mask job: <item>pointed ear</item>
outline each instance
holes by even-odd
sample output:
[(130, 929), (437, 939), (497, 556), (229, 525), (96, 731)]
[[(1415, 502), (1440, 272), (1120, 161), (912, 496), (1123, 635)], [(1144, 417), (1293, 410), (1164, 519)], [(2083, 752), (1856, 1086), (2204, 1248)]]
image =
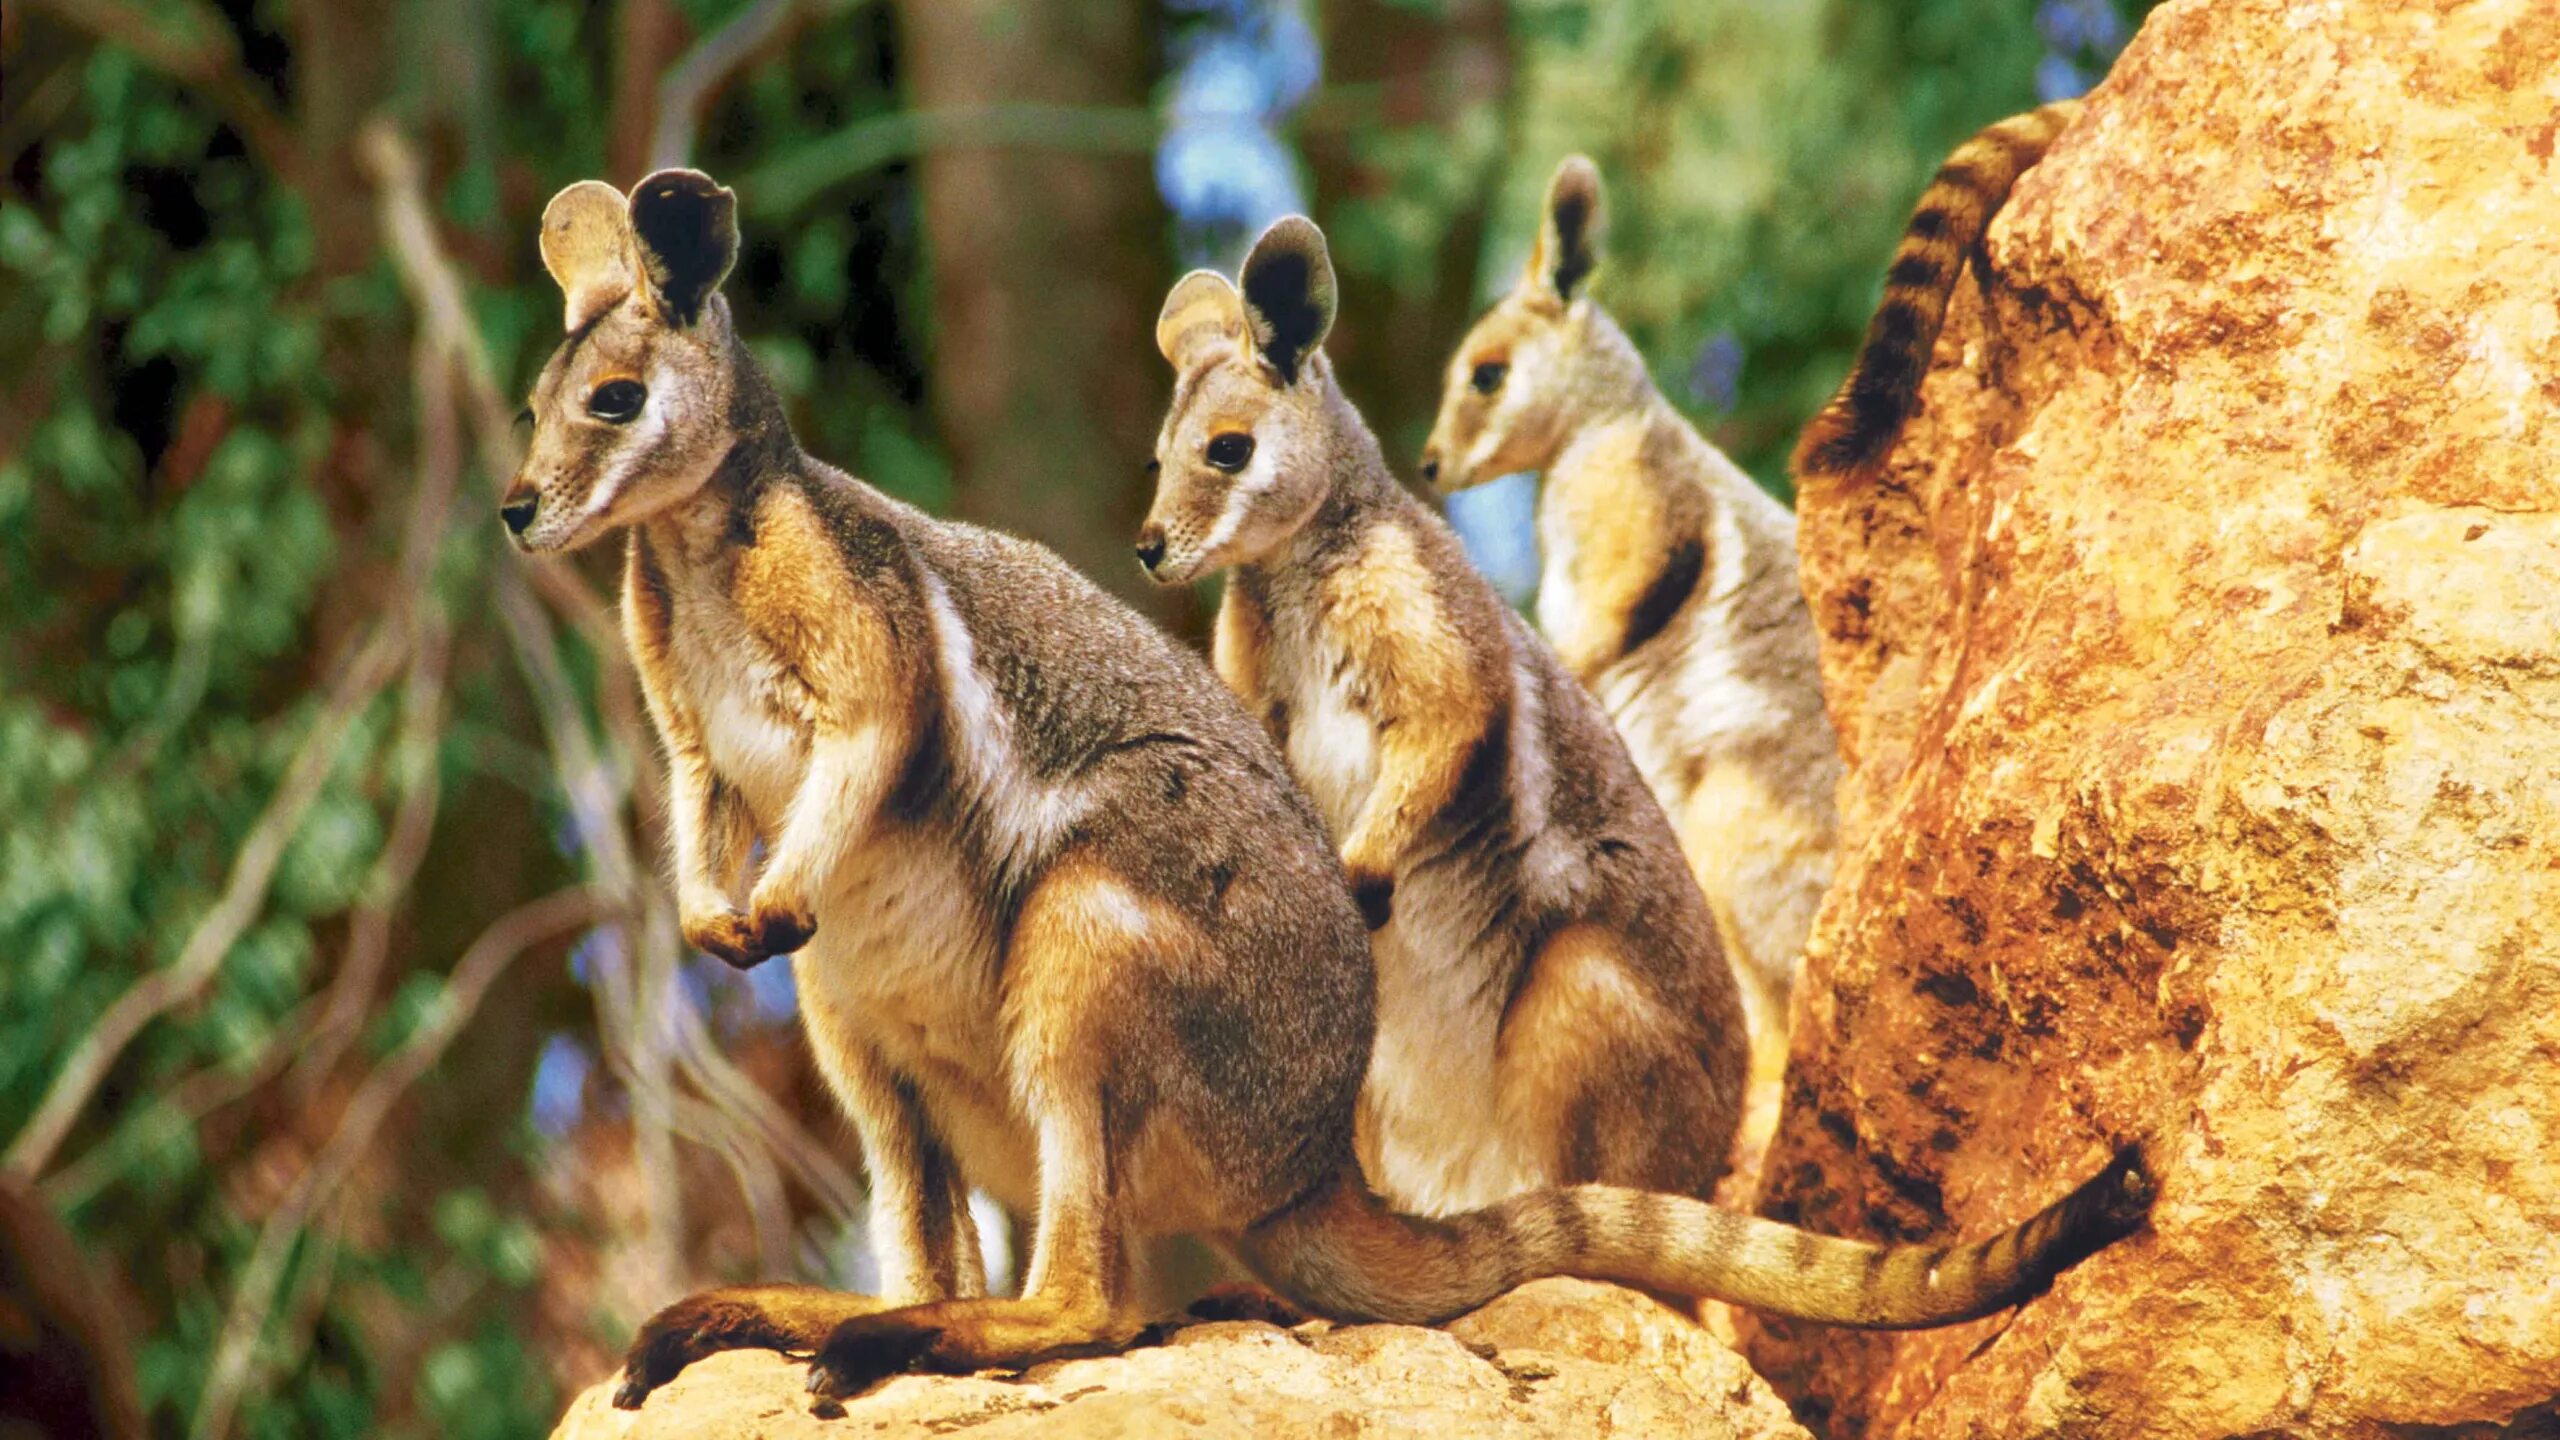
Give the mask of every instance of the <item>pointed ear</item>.
[(1544, 204), (1539, 236), (1524, 283), (1548, 292), (1561, 301), (1570, 303), (1599, 260), (1604, 221), (1602, 186), (1595, 164), (1578, 153), (1562, 161), (1551, 179)]
[(1184, 370), (1211, 345), (1241, 343), (1248, 331), (1239, 292), (1224, 276), (1209, 270), (1194, 270), (1182, 278), (1169, 293), (1156, 323), (1155, 338), (1161, 352), (1177, 370)]
[(637, 276), (629, 223), (622, 195), (610, 186), (590, 179), (565, 187), (547, 205), (541, 220), (540, 249), (546, 268), (565, 293), (564, 328), (574, 334), (630, 294)]
[(698, 318), (703, 304), (730, 271), (739, 247), (734, 193), (698, 171), (671, 168), (651, 174), (631, 190), (628, 220), (647, 279), (670, 324), (689, 327)]
[(1240, 290), (1253, 344), (1278, 371), (1284, 384), (1294, 383), (1304, 359), (1324, 341), (1336, 316), (1337, 290), (1326, 242), (1319, 228), (1307, 218), (1292, 215), (1273, 223), (1255, 243), (1240, 272)]

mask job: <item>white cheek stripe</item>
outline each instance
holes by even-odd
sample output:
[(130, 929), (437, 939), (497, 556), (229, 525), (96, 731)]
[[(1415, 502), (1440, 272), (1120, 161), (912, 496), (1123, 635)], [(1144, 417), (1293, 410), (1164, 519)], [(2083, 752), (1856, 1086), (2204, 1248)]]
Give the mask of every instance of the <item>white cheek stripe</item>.
[(653, 453), (669, 426), (668, 408), (676, 403), (671, 396), (662, 396), (657, 382), (660, 376), (654, 372), (645, 380), (651, 397), (638, 421), (622, 429), (623, 438), (617, 447), (615, 464), (593, 489), (574, 522), (573, 531), (582, 530), (600, 518), (631, 483), (644, 460)]
[(1258, 453), (1244, 471), (1237, 476), (1217, 521), (1200, 547), (1199, 554), (1204, 561), (1212, 558), (1235, 538), (1252, 503), (1277, 483), (1276, 471), (1265, 454)]

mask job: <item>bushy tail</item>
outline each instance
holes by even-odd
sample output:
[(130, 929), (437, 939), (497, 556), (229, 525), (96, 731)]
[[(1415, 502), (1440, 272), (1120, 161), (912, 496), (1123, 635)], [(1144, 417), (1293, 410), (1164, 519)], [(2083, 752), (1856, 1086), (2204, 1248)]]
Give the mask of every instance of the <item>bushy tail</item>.
[(2154, 1187), (2138, 1146), (2127, 1146), (2102, 1173), (2018, 1227), (1974, 1244), (1884, 1246), (1817, 1235), (1776, 1222), (1722, 1210), (1691, 1198), (1597, 1185), (1536, 1191), (1442, 1221), (1390, 1210), (1351, 1166), (1294, 1207), (1249, 1230), (1238, 1248), (1264, 1281), (1309, 1310), (1339, 1319), (1434, 1324), (1466, 1312), (1529, 1280), (1560, 1274), (1615, 1281), (1659, 1291), (1719, 1299), (1777, 1315), (1864, 1328), (1922, 1328), (1976, 1318), (2041, 1292), (2059, 1272), (2144, 1224)]
[(1870, 474), (1891, 449), (1914, 410), (1954, 285), (1961, 277), (1966, 260), (2019, 177), (2036, 163), (2078, 112), (2079, 101), (2065, 99), (1993, 124), (1956, 149), (1923, 193), (1888, 269), (1883, 296), (1848, 378), (1804, 432), (1794, 456), (1797, 477)]

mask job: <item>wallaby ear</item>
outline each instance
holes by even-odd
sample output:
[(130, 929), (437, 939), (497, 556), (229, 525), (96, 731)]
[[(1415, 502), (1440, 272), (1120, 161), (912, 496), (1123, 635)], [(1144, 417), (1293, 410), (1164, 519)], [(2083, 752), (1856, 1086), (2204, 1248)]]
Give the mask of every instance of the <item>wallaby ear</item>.
[(565, 293), (564, 328), (574, 334), (631, 293), (636, 277), (630, 226), (623, 196), (611, 186), (588, 179), (563, 188), (547, 205), (541, 221), (540, 248), (546, 268)]
[(1241, 300), (1235, 287), (1222, 275), (1206, 269), (1189, 272), (1173, 287), (1164, 304), (1155, 327), (1156, 343), (1166, 359), (1179, 371), (1185, 369), (1208, 345), (1241, 343), (1248, 331)]
[(1604, 222), (1602, 185), (1596, 166), (1586, 156), (1575, 154), (1561, 162), (1551, 179), (1544, 204), (1539, 237), (1530, 261), (1527, 282), (1568, 303), (1598, 263)]
[(698, 171), (668, 168), (644, 178), (629, 194), (629, 223), (649, 283), (672, 325), (689, 326), (698, 318), (704, 302), (730, 271), (739, 247), (734, 193)]
[(1336, 313), (1337, 287), (1325, 239), (1313, 221), (1292, 214), (1273, 223), (1254, 244), (1240, 271), (1240, 290), (1253, 344), (1278, 372), (1284, 384), (1294, 383), (1305, 358), (1325, 340)]

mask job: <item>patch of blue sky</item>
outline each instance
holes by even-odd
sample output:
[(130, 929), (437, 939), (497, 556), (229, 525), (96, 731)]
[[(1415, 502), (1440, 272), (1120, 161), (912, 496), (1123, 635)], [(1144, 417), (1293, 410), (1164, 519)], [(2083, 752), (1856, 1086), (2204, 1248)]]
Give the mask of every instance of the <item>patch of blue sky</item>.
[(529, 1106), (530, 1117), (539, 1134), (556, 1139), (574, 1126), (584, 1113), (587, 1081), (594, 1068), (594, 1058), (579, 1041), (561, 1032), (546, 1037), (535, 1069)]
[(1539, 560), (1534, 530), (1537, 488), (1535, 475), (1525, 472), (1507, 475), (1447, 497), (1444, 515), (1458, 535), (1472, 562), (1510, 605), (1525, 606), (1536, 590)]
[(1320, 51), (1298, 6), (1248, 0), (1174, 0), (1169, 9), (1201, 17), (1185, 33), (1166, 98), (1166, 128), (1155, 159), (1159, 188), (1185, 235), (1188, 262), (1228, 266), (1236, 257), (1225, 253), (1277, 217), (1308, 208), (1295, 157), (1278, 128), (1313, 89), (1320, 76)]

